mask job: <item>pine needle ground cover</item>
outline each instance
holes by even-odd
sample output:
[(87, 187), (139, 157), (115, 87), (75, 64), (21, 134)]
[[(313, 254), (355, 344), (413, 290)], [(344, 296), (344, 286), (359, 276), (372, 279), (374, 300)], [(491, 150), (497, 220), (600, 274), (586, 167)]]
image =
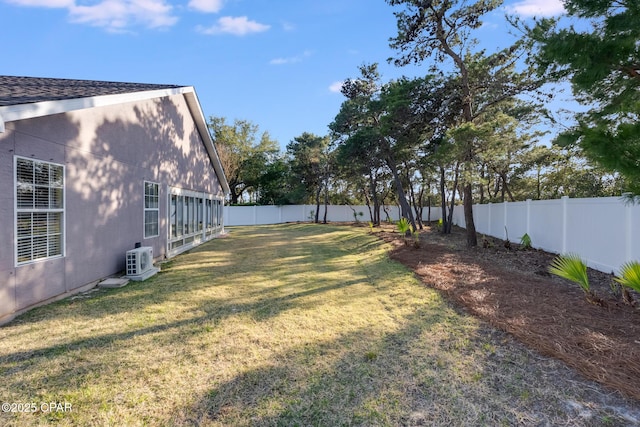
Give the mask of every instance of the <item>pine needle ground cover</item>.
[(388, 257), (389, 246), (360, 228), (299, 224), (235, 228), (227, 238), (215, 240), (171, 260), (156, 277), (118, 289), (99, 290), (33, 310), (0, 328), (0, 397), (2, 402), (22, 404), (22, 412), (0, 411), (0, 425), (80, 425), (84, 426), (189, 425), (214, 426), (307, 425), (328, 426), (351, 425), (628, 425), (638, 422), (635, 413), (622, 409), (624, 402), (581, 379), (559, 362), (539, 356), (471, 316), (462, 314), (446, 303), (437, 292), (422, 285), (411, 272)]

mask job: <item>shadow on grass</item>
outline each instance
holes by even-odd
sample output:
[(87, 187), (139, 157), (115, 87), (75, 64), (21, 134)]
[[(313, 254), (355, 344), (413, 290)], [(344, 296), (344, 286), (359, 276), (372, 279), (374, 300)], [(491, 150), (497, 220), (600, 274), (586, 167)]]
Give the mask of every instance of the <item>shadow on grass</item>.
[[(435, 304), (425, 306), (403, 320), (404, 326), (396, 331), (380, 334), (373, 329), (365, 328), (342, 335), (332, 340), (297, 346), (275, 356), (263, 366), (243, 372), (211, 388), (194, 407), (187, 408), (173, 420), (178, 424), (256, 426), (315, 425), (448, 425), (516, 425), (525, 420), (544, 421), (538, 416), (534, 400), (529, 407), (524, 394), (529, 390), (525, 381), (513, 385), (514, 389), (505, 395), (490, 370), (499, 364), (484, 335), (474, 333), (475, 325), (460, 328), (452, 314)], [(517, 369), (520, 376), (536, 375), (540, 373), (528, 373), (525, 364)], [(443, 358), (442, 349), (449, 350), (449, 358)]]
[[(351, 241), (359, 244), (360, 250), (345, 249), (335, 245), (335, 239), (318, 240), (318, 228), (305, 226), (278, 226), (263, 228), (256, 236), (252, 230), (237, 230), (238, 239), (213, 240), (177, 258), (167, 271), (142, 283), (134, 283), (124, 288), (100, 291), (86, 299), (69, 299), (33, 310), (0, 329), (0, 336), (4, 340), (28, 333), (34, 337), (25, 350), (0, 351), (0, 374), (14, 375), (33, 366), (40, 359), (47, 359), (89, 348), (98, 351), (107, 350), (117, 344), (148, 335), (167, 333), (174, 334), (173, 342), (182, 342), (185, 327), (197, 328), (201, 325), (221, 322), (228, 317), (246, 314), (258, 321), (263, 321), (289, 310), (313, 307), (316, 302), (312, 297), (321, 297), (324, 293), (344, 289), (367, 279), (363, 274), (351, 279), (350, 264), (340, 265), (341, 257), (381, 244), (361, 235)], [(105, 319), (130, 314), (131, 320), (123, 319), (118, 331), (105, 333), (101, 326)], [(49, 344), (39, 346), (38, 331), (49, 327), (43, 322), (53, 321), (57, 325)], [(186, 317), (176, 320), (164, 314), (163, 303), (177, 304)], [(323, 272), (334, 272), (342, 268), (338, 278), (324, 283), (309, 279), (310, 272), (321, 278)], [(73, 337), (78, 331), (73, 328), (65, 329), (63, 325), (75, 321), (78, 328), (92, 328), (92, 333), (80, 338)], [(237, 292), (227, 297), (217, 296), (211, 288), (237, 286)], [(243, 278), (245, 274), (253, 276), (256, 270), (262, 271), (260, 275), (264, 283), (247, 283)], [(281, 272), (281, 283), (268, 285), (269, 276), (277, 270)], [(325, 235), (342, 235), (346, 230), (324, 227)], [(221, 249), (230, 251), (234, 254), (227, 259), (219, 260)], [(204, 289), (208, 292), (204, 298), (194, 298), (192, 293)], [(270, 252), (258, 263), (255, 251)], [(62, 369), (73, 372), (79, 365), (72, 365)], [(303, 233), (291, 239), (292, 230)], [(352, 292), (349, 299), (358, 298), (358, 292)], [(316, 264), (320, 253), (324, 264)], [(296, 279), (305, 275), (306, 280)]]
[[(166, 271), (147, 282), (39, 309), (0, 330), (2, 344), (13, 343), (16, 335), (25, 334), (26, 341), (15, 347), (0, 348), (0, 395), (22, 400), (70, 398), (79, 409), (68, 423), (80, 425), (110, 416), (124, 424), (141, 420), (150, 425), (547, 425), (559, 424), (590, 425), (576, 420), (544, 377), (554, 376), (527, 352), (495, 347), (505, 336), (455, 312), (431, 292), (406, 279), (411, 276), (386, 257), (375, 238), (343, 228), (287, 225), (234, 230), (230, 238), (212, 241), (175, 259)], [(581, 400), (580, 384), (569, 384), (560, 393), (571, 393), (575, 401)], [(45, 327), (56, 336), (47, 340)]]

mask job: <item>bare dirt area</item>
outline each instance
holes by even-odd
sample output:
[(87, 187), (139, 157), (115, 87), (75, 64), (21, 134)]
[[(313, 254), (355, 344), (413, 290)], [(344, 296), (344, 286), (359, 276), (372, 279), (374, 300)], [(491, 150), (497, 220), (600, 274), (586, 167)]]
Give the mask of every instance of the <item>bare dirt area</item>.
[[(412, 269), (425, 284), (442, 292), (456, 305), (488, 322), (492, 325), (511, 334), (524, 344), (544, 355), (561, 360), (587, 378), (636, 401), (640, 401), (640, 309), (625, 304), (618, 290), (612, 287), (612, 275), (590, 270), (588, 274), (592, 288), (603, 303), (599, 305), (588, 302), (579, 286), (549, 274), (546, 269), (556, 255), (537, 250), (525, 250), (512, 243), (509, 250), (500, 239), (487, 238), (488, 247), (482, 247), (482, 235), (477, 248), (467, 248), (465, 230), (458, 229), (446, 236), (429, 227), (420, 232), (420, 244), (417, 249), (413, 244), (406, 245), (398, 232), (390, 225), (376, 230), (375, 234), (394, 246), (391, 257)], [(640, 296), (633, 294), (633, 298), (640, 301)]]

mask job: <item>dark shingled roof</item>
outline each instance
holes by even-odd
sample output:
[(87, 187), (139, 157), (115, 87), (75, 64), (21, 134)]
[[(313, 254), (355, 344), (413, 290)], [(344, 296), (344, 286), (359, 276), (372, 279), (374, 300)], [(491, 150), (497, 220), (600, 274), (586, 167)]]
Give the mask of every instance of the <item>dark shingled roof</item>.
[(150, 84), (80, 80), (52, 78), (20, 77), (14, 76), (0, 76), (0, 106), (6, 106), (41, 102), (73, 99), (97, 96), (165, 89), (179, 88), (184, 86), (176, 85)]

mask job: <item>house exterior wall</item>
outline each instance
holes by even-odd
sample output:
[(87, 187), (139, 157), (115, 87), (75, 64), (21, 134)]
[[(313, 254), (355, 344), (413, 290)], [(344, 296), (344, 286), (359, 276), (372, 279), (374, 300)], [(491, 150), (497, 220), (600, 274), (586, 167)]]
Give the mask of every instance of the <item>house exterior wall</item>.
[[(177, 95), (152, 100), (95, 108), (7, 123), (5, 132), (0, 135), (0, 256), (0, 321), (13, 313), (50, 299), (80, 290), (103, 278), (124, 270), (125, 253), (139, 243), (153, 247), (155, 259), (167, 256), (168, 218), (168, 192), (170, 187), (211, 194), (224, 198), (220, 184), (183, 96)], [(60, 164), (65, 167), (65, 256), (15, 266), (15, 184), (14, 156)], [(144, 238), (144, 181), (159, 183), (159, 237)]]

